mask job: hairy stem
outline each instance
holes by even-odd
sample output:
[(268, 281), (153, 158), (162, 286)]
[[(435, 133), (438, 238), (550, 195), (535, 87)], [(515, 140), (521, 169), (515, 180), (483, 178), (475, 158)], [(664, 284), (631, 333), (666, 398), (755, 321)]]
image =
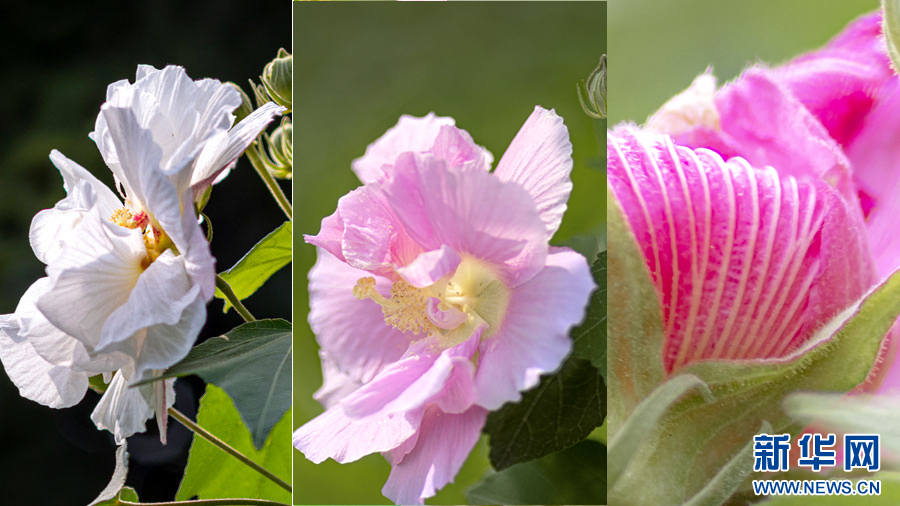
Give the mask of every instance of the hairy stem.
[(263, 506), (290, 506), (289, 504), (273, 501), (260, 499), (238, 498), (225, 498), (221, 499), (213, 499), (182, 501), (160, 502), (145, 503), (143, 502), (132, 502), (118, 499), (119, 504), (127, 506), (175, 506), (186, 505), (209, 506), (218, 505), (222, 506), (226, 505)]
[[(204, 429), (192, 421), (185, 415), (174, 408), (169, 408), (169, 414), (193, 432), (261, 474), (289, 492), (293, 492), (291, 485), (275, 475), (217, 437)], [(207, 504), (279, 504), (281, 503), (263, 502), (251, 503), (231, 502), (229, 503), (204, 503)], [(160, 504), (173, 504), (171, 503), (157, 503)], [(199, 503), (190, 503), (193, 504), (201, 504)], [(233, 501), (237, 499), (230, 499)]]
[(292, 219), (292, 205), (278, 184), (268, 170), (265, 164), (255, 146), (252, 146), (244, 152), (251, 164), (260, 176), (272, 195), (287, 217), (288, 219)]
[(256, 319), (242, 303), (238, 296), (234, 292), (229, 283), (217, 273), (216, 278), (216, 286), (225, 296), (235, 309), (241, 316), (247, 322), (255, 321)]

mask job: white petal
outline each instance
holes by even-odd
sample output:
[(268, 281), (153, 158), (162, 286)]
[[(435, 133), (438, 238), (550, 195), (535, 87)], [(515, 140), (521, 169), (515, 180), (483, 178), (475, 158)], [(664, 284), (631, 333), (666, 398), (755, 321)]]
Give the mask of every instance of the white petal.
[(183, 258), (175, 256), (170, 250), (159, 257), (141, 274), (126, 302), (110, 314), (103, 326), (101, 338), (95, 349), (95, 353), (123, 352), (135, 360), (135, 374), (141, 378), (147, 369), (163, 369), (172, 365), (188, 354), (205, 320), (205, 305), (199, 294), (199, 287), (192, 285), (185, 269)]
[(269, 102), (253, 112), (227, 132), (224, 138), (215, 137), (208, 141), (195, 161), (191, 181), (191, 186), (210, 184), (224, 168), (238, 158), (257, 137), (275, 118), (283, 113), (287, 109), (272, 102)]
[(15, 314), (11, 315), (0, 315), (0, 359), (9, 377), (19, 390), (20, 395), (42, 404), (55, 408), (69, 407), (75, 405), (84, 397), (88, 384), (87, 374), (51, 364), (38, 355), (28, 340), (19, 335), (19, 329)]
[(67, 197), (56, 204), (54, 208), (41, 211), (33, 218), (29, 233), (29, 239), (33, 250), (38, 259), (45, 263), (50, 263), (59, 253), (74, 228), (80, 221), (83, 214), (96, 205), (104, 216), (111, 216), (115, 209), (122, 207), (121, 203), (113, 192), (85, 169), (54, 149), (50, 155), (50, 159), (60, 172), (63, 178)]
[(146, 258), (146, 251), (140, 231), (120, 227), (99, 216), (95, 210), (85, 215), (76, 230), (78, 241), (69, 241), (57, 261), (47, 267), (51, 285), (47, 293), (38, 299), (37, 305), (40, 310), (55, 327), (80, 340), (90, 352), (99, 342), (103, 325), (107, 317), (127, 300), (142, 271), (142, 263)]
[(120, 354), (107, 354), (94, 358), (90, 357), (83, 343), (77, 339), (54, 327), (38, 309), (36, 305), (38, 299), (51, 288), (50, 278), (41, 278), (31, 285), (22, 297), (16, 310), (20, 338), (27, 339), (37, 354), (51, 364), (80, 371), (90, 375), (115, 370), (129, 363), (128, 357)]
[[(91, 414), (91, 418), (99, 429), (106, 429), (113, 433), (117, 444), (123, 444), (126, 438), (136, 433), (146, 431), (146, 420), (154, 416), (155, 412), (154, 407), (153, 384), (132, 388), (128, 387), (131, 378), (130, 371), (123, 370), (116, 373), (112, 381)], [(166, 380), (166, 392), (167, 408), (173, 406), (175, 401), (174, 380)]]

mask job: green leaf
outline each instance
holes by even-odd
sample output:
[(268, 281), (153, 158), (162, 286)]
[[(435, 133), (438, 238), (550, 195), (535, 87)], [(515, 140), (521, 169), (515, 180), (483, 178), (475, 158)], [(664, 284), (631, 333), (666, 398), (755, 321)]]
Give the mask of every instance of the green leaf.
[(665, 378), (662, 362), (663, 329), (659, 302), (641, 253), (634, 237), (624, 220), (615, 198), (607, 186), (608, 272), (608, 365), (607, 380), (609, 396), (608, 431), (610, 439), (614, 437), (626, 418)]
[[(610, 491), (610, 500), (636, 505), (664, 506), (684, 503), (705, 489), (719, 472), (737, 457), (767, 421), (775, 432), (799, 433), (803, 426), (792, 419), (781, 407), (785, 397), (795, 391), (847, 392), (865, 380), (878, 355), (883, 338), (900, 313), (900, 273), (895, 273), (883, 284), (849, 307), (818, 331), (803, 348), (782, 359), (735, 362), (703, 362), (687, 368), (683, 373), (695, 375), (709, 386), (716, 401), (708, 403), (698, 395), (686, 395), (670, 409), (638, 450), (622, 476)], [(753, 459), (748, 456), (742, 464), (746, 470), (752, 467)]]
[(597, 256), (591, 268), (592, 275), (598, 287), (592, 294), (586, 313), (585, 321), (578, 327), (573, 329), (570, 334), (573, 340), (573, 356), (590, 360), (594, 367), (599, 369), (604, 379), (606, 378), (607, 354), (606, 330), (607, 324), (607, 251), (602, 251)]
[(543, 376), (539, 385), (525, 393), (521, 401), (514, 404), (506, 404), (496, 411), (489, 414), (484, 430), (490, 437), (490, 459), (495, 469), (502, 470), (512, 465), (541, 457), (566, 448), (583, 440), (597, 427), (602, 425), (605, 414), (606, 388), (598, 369), (587, 360), (569, 357), (557, 373)]
[(129, 487), (124, 487), (128, 470), (128, 454), (125, 443), (116, 449), (116, 461), (114, 471), (109, 483), (93, 502), (88, 506), (118, 506), (121, 504), (120, 500), (137, 501), (138, 497), (135, 491)]
[[(190, 451), (185, 473), (176, 496), (176, 500), (187, 500), (196, 497), (203, 499), (238, 497), (290, 502), (291, 494), (259, 473), (227, 454), (201, 437), (195, 435)], [(289, 483), (291, 472), (291, 418), (289, 410), (274, 427), (261, 450), (256, 450), (251, 441), (251, 437), (232, 401), (224, 391), (214, 385), (207, 385), (207, 391), (201, 399), (197, 422), (201, 426), (258, 464)]]
[(606, 504), (606, 448), (596, 441), (585, 440), (567, 449), (530, 462), (515, 465), (505, 470), (489, 475), (466, 492), (466, 497), (471, 504)]
[(617, 481), (643, 442), (651, 433), (658, 422), (671, 407), (683, 396), (694, 389), (700, 392), (708, 402), (713, 402), (712, 395), (707, 385), (696, 376), (684, 374), (676, 377), (662, 384), (638, 405), (621, 429), (610, 442), (609, 448), (610, 465), (608, 471), (608, 479), (611, 487), (615, 485)]
[[(874, 396), (856, 396), (850, 397), (840, 394), (824, 394), (799, 393), (788, 396), (784, 403), (784, 410), (798, 420), (804, 423), (814, 422), (818, 427), (843, 433), (879, 434), (881, 438), (881, 448), (894, 455), (900, 456), (900, 417), (900, 405), (895, 397), (878, 395)], [(882, 470), (892, 463), (883, 459)], [(893, 462), (894, 467), (898, 462)]]
[(761, 506), (857, 506), (861, 505), (868, 506), (895, 506), (900, 503), (900, 474), (889, 472), (879, 472), (865, 478), (867, 480), (881, 480), (881, 494), (861, 497), (856, 495), (842, 496), (775, 496), (766, 501), (757, 503)]
[(249, 321), (233, 329), (225, 335), (210, 339), (194, 347), (184, 359), (166, 370), (164, 374), (150, 380), (134, 384), (134, 386), (167, 378), (196, 374), (208, 382), (223, 388), (233, 400), (247, 426), (252, 431), (254, 444), (257, 448), (261, 447), (273, 426), (291, 406), (292, 348), (292, 323), (279, 319)]
[[(292, 222), (288, 221), (281, 225), (262, 239), (242, 258), (231, 268), (219, 275), (226, 280), (240, 300), (249, 297), (275, 273), (291, 261), (292, 249)], [(225, 300), (223, 312), (227, 312), (231, 305), (222, 292), (217, 289), (215, 296)]]

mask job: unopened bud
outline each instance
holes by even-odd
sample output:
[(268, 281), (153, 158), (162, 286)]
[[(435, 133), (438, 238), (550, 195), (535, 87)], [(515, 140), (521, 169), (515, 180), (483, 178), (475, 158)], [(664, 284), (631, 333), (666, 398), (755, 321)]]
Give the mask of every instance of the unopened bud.
[(606, 83), (607, 61), (607, 56), (604, 54), (601, 58), (599, 64), (589, 76), (586, 83), (583, 86), (587, 100), (587, 104), (582, 95), (582, 86), (576, 85), (579, 101), (586, 114), (595, 119), (605, 119), (607, 116), (607, 88)]
[(237, 90), (241, 97), (241, 105), (234, 111), (235, 117), (235, 123), (239, 122), (250, 114), (254, 109), (253, 105), (248, 95), (244, 92), (242, 88), (234, 83), (230, 82), (226, 84), (233, 86)]
[(277, 56), (265, 66), (261, 80), (266, 91), (273, 101), (280, 105), (288, 108), (289, 113), (292, 109), (292, 55), (282, 48), (278, 52)]

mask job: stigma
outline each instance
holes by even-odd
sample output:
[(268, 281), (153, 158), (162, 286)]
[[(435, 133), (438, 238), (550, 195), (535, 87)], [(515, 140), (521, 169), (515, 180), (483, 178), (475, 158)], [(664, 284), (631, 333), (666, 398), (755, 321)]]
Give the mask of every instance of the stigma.
[(468, 339), (479, 327), (486, 326), (481, 335), (482, 340), (489, 338), (500, 329), (509, 303), (509, 290), (490, 267), (476, 259), (467, 258), (462, 261), (455, 272), (424, 288), (417, 288), (401, 278), (393, 283), (387, 298), (376, 290), (376, 281), (372, 276), (359, 279), (353, 289), (354, 296), (359, 300), (370, 299), (381, 306), (386, 324), (406, 333), (415, 335), (436, 336), (443, 347), (454, 346)]
[(127, 229), (138, 229), (142, 231), (142, 236), (147, 256), (141, 262), (142, 269), (146, 270), (152, 262), (156, 260), (164, 251), (174, 246), (171, 240), (163, 230), (152, 224), (150, 218), (146, 212), (142, 211), (136, 214), (127, 208), (123, 207), (115, 210), (108, 220)]

